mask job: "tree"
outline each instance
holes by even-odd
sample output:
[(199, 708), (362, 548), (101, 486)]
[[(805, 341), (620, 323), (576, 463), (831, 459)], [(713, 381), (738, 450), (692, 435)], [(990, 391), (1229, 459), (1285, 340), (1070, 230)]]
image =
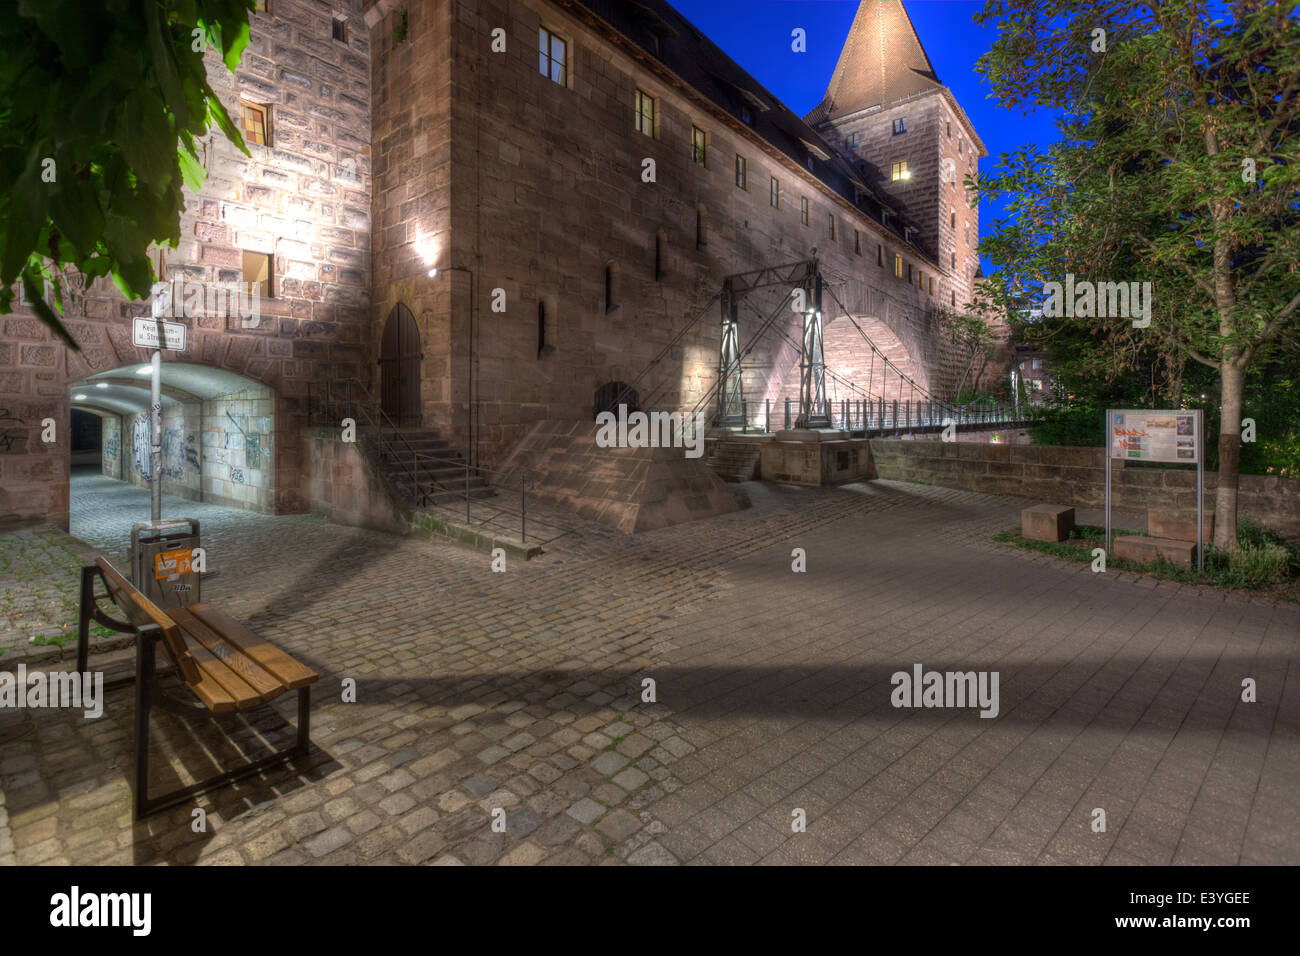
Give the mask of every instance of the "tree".
[(969, 381), (973, 389), (977, 387), (996, 343), (996, 337), (986, 317), (987, 304), (977, 295), (970, 311), (960, 312), (944, 309), (939, 310), (940, 326), (945, 337), (953, 346), (962, 363), (962, 373), (954, 389), (954, 395), (960, 395)]
[(17, 280), (36, 315), (72, 349), (78, 348), (43, 295), (51, 287), (56, 308), (63, 313), (66, 294), (64, 269), (73, 268), (89, 280), (108, 275), (128, 299), (148, 295), (155, 275), (147, 252), (152, 244), (176, 246), (184, 203), (182, 184), (197, 192), (206, 177), (195, 142), (214, 124), (247, 155), (242, 138), (207, 81), (203, 53), (209, 43), (221, 52), (226, 66), (233, 72), (250, 37), (248, 18), (254, 0), (107, 0), (99, 4), (73, 0), (0, 0), (0, 314), (11, 312)]
[(979, 178), (979, 192), (1008, 196), (1007, 214), (982, 250), (999, 266), (999, 277), (1007, 288), (1017, 279), (1034, 288), (1073, 275), (1093, 281), (1153, 283), (1149, 326), (1135, 326), (1132, 316), (1086, 315), (1071, 320), (1078, 325), (1079, 362), (1114, 376), (1126, 374), (1140, 354), (1156, 352), (1177, 375), (1188, 360), (1211, 369), (1218, 380), (1221, 404), (1215, 546), (1226, 549), (1237, 547), (1237, 496), (1243, 385), (1251, 367), (1295, 350), (1300, 291), (1300, 59), (1296, 0), (1230, 2), (1222, 19), (1211, 19), (1209, 3), (1191, 0), (1146, 4), (1129, 0), (989, 0), (976, 22), (997, 22), (998, 39), (977, 65), (1004, 106), (1060, 109), (1061, 140), (1044, 152), (1032, 146), (1003, 156), (1000, 175)]

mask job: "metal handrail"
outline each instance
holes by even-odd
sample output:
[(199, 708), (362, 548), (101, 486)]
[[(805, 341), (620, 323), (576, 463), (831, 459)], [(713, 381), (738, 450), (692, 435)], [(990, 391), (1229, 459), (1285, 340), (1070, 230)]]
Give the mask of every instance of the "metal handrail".
[[(354, 408), (366, 424), (377, 429), (377, 442), (380, 455), (396, 463), (412, 484), (420, 507), (441, 507), (435, 499), (436, 495), (455, 492), (449, 484), (435, 477), (427, 476), (434, 490), (428, 491), (420, 470), (420, 464), (443, 464), (464, 470), (464, 494), (467, 524), (471, 521), (471, 472), (507, 476), (505, 472), (470, 463), (468, 457), (456, 459), (416, 451), (389, 416), (361, 382), (355, 379), (330, 380), (325, 381), (325, 393), (319, 404), (328, 416), (331, 409), (342, 405), (346, 418), (352, 418)], [(525, 471), (520, 470), (520, 541), (526, 541), (526, 489), (528, 477)], [(308, 383), (308, 421), (316, 421), (315, 411), (318, 407), (312, 383)], [(343, 384), (347, 391), (341, 401), (333, 397), (334, 384)], [(355, 399), (351, 396), (354, 386), (360, 395)], [(392, 430), (391, 439), (385, 432), (386, 427)], [(400, 453), (395, 447), (398, 440), (402, 446)]]

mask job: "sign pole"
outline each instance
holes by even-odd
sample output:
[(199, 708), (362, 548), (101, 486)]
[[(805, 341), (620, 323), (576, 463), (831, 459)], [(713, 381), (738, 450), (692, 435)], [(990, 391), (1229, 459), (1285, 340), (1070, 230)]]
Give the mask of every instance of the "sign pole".
[(151, 472), (152, 522), (159, 522), (161, 518), (161, 446), (162, 442), (160, 381), (161, 375), (161, 348), (154, 350), (151, 361), (151, 413), (152, 425)]
[(1202, 410), (1196, 410), (1197, 448), (1197, 548), (1198, 572), (1204, 572), (1204, 553), (1205, 549), (1204, 534), (1204, 511), (1203, 507), (1204, 475), (1204, 419)]
[(1104, 424), (1105, 446), (1105, 551), (1109, 555), (1111, 551), (1111, 474), (1112, 464), (1111, 460), (1112, 442), (1111, 422), (1112, 418), (1111, 410), (1107, 409), (1105, 414), (1106, 418)]

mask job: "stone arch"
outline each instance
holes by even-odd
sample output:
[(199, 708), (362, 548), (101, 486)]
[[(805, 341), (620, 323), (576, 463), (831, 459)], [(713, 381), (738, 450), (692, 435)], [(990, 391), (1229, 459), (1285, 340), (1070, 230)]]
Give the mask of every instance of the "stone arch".
[(619, 404), (627, 405), (628, 413), (639, 410), (639, 396), (636, 390), (626, 383), (619, 381), (612, 381), (599, 386), (595, 391), (593, 399), (593, 419), (606, 411), (617, 413)]
[[(825, 322), (823, 336), (826, 367), (873, 397), (892, 401), (923, 400), (930, 389), (930, 378), (924, 363), (916, 359), (893, 329), (882, 319), (867, 315), (841, 316)], [(836, 384), (828, 374), (827, 387), (829, 392), (839, 391), (841, 398), (854, 398), (857, 393)], [(910, 386), (909, 379), (919, 387), (915, 390)]]

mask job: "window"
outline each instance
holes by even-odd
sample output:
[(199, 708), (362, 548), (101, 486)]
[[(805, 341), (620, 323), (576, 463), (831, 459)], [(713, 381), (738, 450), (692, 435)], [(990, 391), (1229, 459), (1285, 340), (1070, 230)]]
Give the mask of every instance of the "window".
[(963, 152), (963, 148), (964, 144), (962, 139), (959, 136), (958, 141), (958, 151), (960, 156)]
[(854, 232), (854, 246), (855, 254), (861, 255), (861, 248), (860, 235), (859, 231), (855, 229)]
[(707, 167), (707, 135), (703, 129), (692, 126), (692, 160), (695, 164)]
[(559, 85), (568, 86), (567, 56), (567, 42), (544, 27), (539, 27), (539, 72)]
[(951, 226), (955, 231), (956, 219), (955, 210), (950, 213), (950, 220)]
[(951, 303), (954, 308), (956, 304), (955, 299), (955, 291), (951, 292)]
[(241, 128), (245, 141), (269, 147), (270, 141), (269, 106), (260, 105), (241, 100)]
[(882, 209), (881, 214), (881, 222), (883, 226), (888, 226), (888, 212)]
[(928, 282), (928, 293), (931, 297), (934, 295), (934, 280), (933, 276), (930, 276)]
[(918, 269), (917, 272), (917, 285), (918, 291), (923, 291), (924, 275), (922, 271)]
[(806, 226), (809, 224), (809, 202), (807, 197), (801, 197), (801, 223)]
[(860, 137), (860, 132), (849, 133), (847, 140), (847, 144), (849, 148), (858, 148)]
[(273, 279), (273, 264), (271, 254), (242, 250), (242, 281), (248, 285), (258, 283), (259, 295), (269, 298), (274, 298)]
[(332, 36), (335, 41), (347, 44), (347, 18), (335, 16), (332, 21)]
[(612, 313), (618, 309), (620, 304), (620, 272), (618, 262), (610, 261), (605, 268), (605, 310), (607, 315)]
[(907, 281), (910, 287), (913, 276), (913, 269), (912, 264), (908, 263), (906, 268), (907, 272)]
[(898, 135), (906, 132), (906, 122), (905, 118), (901, 118), (893, 120), (893, 135)]
[(666, 231), (661, 228), (656, 232), (654, 270), (654, 279), (659, 280), (665, 277), (667, 262), (667, 243), (668, 239)]
[(779, 208), (780, 192), (779, 182), (775, 177), (771, 177), (770, 184), (770, 205), (775, 208)]
[(1042, 362), (1041, 358), (1034, 358), (1032, 361), (1032, 369), (1042, 369)]
[(836, 219), (833, 213), (830, 216), (830, 238), (835, 241), (836, 238)]
[(884, 267), (883, 246), (882, 244), (878, 244), (877, 255), (877, 264), (882, 268)]
[(903, 262), (901, 254), (896, 253), (895, 257), (894, 272), (896, 278), (903, 278)]
[(951, 139), (952, 137), (951, 123), (949, 120), (946, 125), (947, 138)]
[(652, 96), (637, 88), (635, 98), (636, 120), (636, 130), (651, 138), (655, 137), (656, 121), (656, 101)]
[(696, 231), (697, 235), (696, 242), (697, 249), (704, 249), (707, 245), (708, 222), (707, 211), (702, 203), (697, 206), (697, 214)]
[(737, 188), (747, 189), (747, 166), (746, 159), (737, 153), (735, 162), (736, 184)]
[(906, 161), (892, 163), (891, 174), (892, 181), (907, 180), (910, 178)]
[(556, 304), (553, 296), (543, 296), (538, 303), (538, 358), (556, 352)]
[(814, 157), (811, 154), (807, 156), (806, 164), (809, 171), (814, 171)]
[(753, 115), (751, 107), (747, 105), (741, 105), (741, 115), (742, 121), (748, 125), (753, 125)]

